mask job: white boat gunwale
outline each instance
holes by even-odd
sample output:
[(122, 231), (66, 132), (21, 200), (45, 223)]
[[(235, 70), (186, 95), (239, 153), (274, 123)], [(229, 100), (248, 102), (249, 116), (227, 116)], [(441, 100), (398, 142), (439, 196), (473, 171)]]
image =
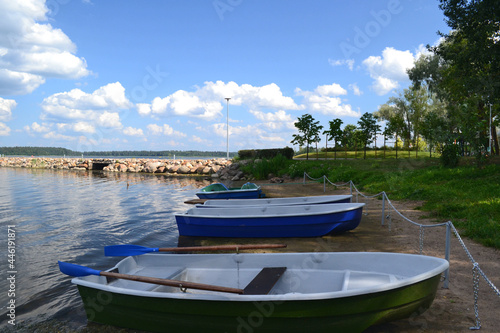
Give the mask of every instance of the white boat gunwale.
[(208, 199), (202, 204), (197, 204), (196, 207), (200, 206), (209, 207), (225, 207), (229, 208), (233, 206), (272, 206), (295, 205), (316, 204), (320, 204), (327, 201), (337, 201), (350, 199), (354, 196), (350, 195), (326, 195), (324, 196), (311, 196), (295, 197), (273, 198), (245, 199)]
[[(240, 206), (237, 208), (213, 208), (209, 209), (201, 208), (192, 208), (183, 213), (177, 213), (173, 215), (175, 216), (220, 219), (238, 219), (245, 218), (254, 219), (278, 217), (307, 216), (323, 215), (339, 213), (349, 211), (356, 210), (364, 206), (366, 203), (338, 203), (336, 204), (310, 205), (294, 205), (290, 206), (280, 205), (266, 206), (262, 207), (256, 206)], [(272, 210), (283, 209), (287, 207), (287, 213), (280, 212), (272, 213)], [(303, 210), (301, 211), (292, 213), (290, 210)], [(245, 208), (250, 212), (244, 212)], [(271, 214), (259, 214), (267, 212)]]
[[(403, 255), (413, 260), (435, 262), (435, 267), (418, 274), (407, 277), (387, 273), (373, 272), (388, 275), (391, 282), (365, 288), (348, 290), (344, 287), (340, 290), (323, 292), (301, 293), (296, 292), (277, 294), (257, 295), (242, 295), (217, 292), (198, 292), (189, 288), (187, 292), (161, 292), (152, 290), (138, 290), (105, 284), (106, 278), (101, 276), (90, 276), (82, 278), (73, 278), (72, 283), (78, 285), (108, 292), (135, 296), (157, 298), (214, 301), (239, 301), (243, 302), (266, 301), (298, 301), (332, 299), (365, 295), (394, 290), (412, 285), (434, 277), (449, 268), (449, 263), (444, 259), (413, 254), (370, 252), (366, 252), (371, 256), (379, 255), (396, 258)], [(255, 256), (270, 255), (269, 253), (253, 254), (239, 253), (241, 254), (145, 254), (140, 257), (155, 256), (163, 256), (166, 260), (170, 256), (174, 258), (178, 256), (190, 256), (196, 258), (212, 259), (216, 256), (234, 256), (234, 262), (245, 262), (248, 255)], [(321, 271), (331, 271), (340, 272), (344, 271), (346, 275), (363, 271), (344, 269), (346, 270), (314, 269), (305, 270), (294, 266), (287, 268), (288, 275), (299, 270), (306, 272)], [(319, 256), (327, 252), (312, 252), (310, 253), (287, 253), (287, 255), (295, 255), (299, 258), (310, 256)], [(123, 259), (108, 271), (118, 268), (126, 260), (133, 260), (137, 263), (138, 256)], [(359, 252), (340, 252), (336, 255), (345, 255), (360, 254)], [(270, 266), (250, 267), (257, 273), (261, 268)], [(249, 269), (242, 266), (241, 270)], [(131, 272), (120, 272), (128, 274)], [(344, 284), (347, 282), (344, 277)]]

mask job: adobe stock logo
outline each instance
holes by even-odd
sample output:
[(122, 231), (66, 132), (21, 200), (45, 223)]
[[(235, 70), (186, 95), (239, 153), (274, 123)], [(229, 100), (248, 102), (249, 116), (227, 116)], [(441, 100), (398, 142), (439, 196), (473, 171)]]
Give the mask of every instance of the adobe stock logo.
[(341, 42), (339, 46), (346, 59), (349, 59), (354, 53), (359, 54), (361, 50), (369, 45), (372, 39), (376, 37), (381, 33), (382, 29), (386, 27), (391, 23), (393, 16), (399, 14), (403, 9), (399, 0), (390, 0), (387, 4), (387, 9), (383, 9), (379, 11), (370, 11), (370, 14), (373, 18), (373, 20), (368, 21), (362, 29), (357, 26), (353, 29), (355, 33), (351, 43), (349, 37), (346, 42)]
[(224, 19), (225, 12), (231, 12), (244, 1), (242, 0), (213, 0), (212, 4), (216, 12), (219, 17), (220, 21), (223, 21)]

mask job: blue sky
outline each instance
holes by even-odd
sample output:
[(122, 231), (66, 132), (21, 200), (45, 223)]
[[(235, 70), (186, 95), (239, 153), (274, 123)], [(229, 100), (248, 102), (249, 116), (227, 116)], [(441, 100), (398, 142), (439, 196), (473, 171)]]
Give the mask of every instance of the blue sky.
[(297, 133), (293, 123), (307, 112), (327, 128), (329, 121), (339, 117), (345, 124), (356, 124), (363, 113), (375, 111), (392, 96), (410, 85), (405, 71), (425, 49), (425, 45), (438, 43), (437, 31), (448, 32), (437, 0), (336, 0), (220, 0), (164, 1), (30, 0), (0, 0), (0, 146), (40, 146), (63, 147), (79, 151), (134, 150), (205, 150), (226, 151), (227, 96), (229, 100), (229, 150), (291, 146), (292, 135)]

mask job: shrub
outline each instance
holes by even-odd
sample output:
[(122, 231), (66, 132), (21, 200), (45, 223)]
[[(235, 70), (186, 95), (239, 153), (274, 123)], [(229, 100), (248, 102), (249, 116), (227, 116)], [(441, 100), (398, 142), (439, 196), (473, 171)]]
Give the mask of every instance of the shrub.
[(253, 163), (248, 164), (243, 167), (242, 168), (244, 172), (250, 174), (258, 180), (267, 179), (269, 174), (279, 175), (280, 171), (286, 168), (286, 166), (288, 163), (288, 159), (279, 153), (278, 155), (271, 159), (264, 159), (260, 161)]
[(280, 155), (288, 159), (292, 159), (294, 154), (293, 148), (285, 147), (286, 148), (264, 149), (260, 149), (242, 150), (238, 151), (238, 155), (242, 160), (247, 159), (271, 159)]
[(444, 148), (441, 157), (440, 157), (442, 165), (446, 167), (450, 167), (452, 168), (458, 166), (460, 157), (460, 148), (458, 145), (452, 144), (447, 144)]

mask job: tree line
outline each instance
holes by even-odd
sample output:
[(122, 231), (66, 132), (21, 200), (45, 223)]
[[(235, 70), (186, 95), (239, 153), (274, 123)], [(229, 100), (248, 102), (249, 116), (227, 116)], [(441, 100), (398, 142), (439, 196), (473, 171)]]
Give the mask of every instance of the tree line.
[[(176, 156), (181, 157), (226, 157), (227, 152), (213, 151), (197, 151), (193, 150), (185, 151), (172, 150), (162, 151), (148, 151), (144, 150), (136, 151), (97, 151), (79, 152), (64, 148), (54, 147), (0, 147), (0, 154), (11, 156), (83, 156), (81, 155), (100, 157), (172, 157)], [(229, 156), (234, 156), (237, 154), (231, 151)]]
[[(342, 130), (341, 128), (343, 121), (337, 118), (329, 122), (329, 127), (322, 132), (321, 131), (324, 127), (309, 114), (306, 114), (298, 118), (298, 121), (294, 123), (300, 134), (294, 134), (291, 143), (306, 147), (306, 160), (309, 156), (309, 148), (312, 143), (315, 143), (316, 147), (321, 140), (321, 134), (326, 136), (326, 151), (328, 151), (328, 142), (333, 141), (336, 148), (340, 144), (344, 149), (355, 150), (362, 147), (364, 151), (364, 158), (366, 158), (367, 147), (374, 142), (377, 134), (380, 130), (381, 126), (377, 124), (377, 120), (371, 112), (364, 113), (358, 122), (359, 127), (348, 123)], [(336, 149), (334, 153), (336, 156)]]
[[(498, 138), (496, 127), (499, 123), (500, 77), (500, 1), (494, 0), (460, 1), (456, 0), (439, 0), (439, 5), (451, 30), (448, 34), (437, 32), (442, 37), (438, 46), (427, 46), (428, 52), (415, 61), (414, 67), (407, 72), (412, 83), (409, 88), (399, 91), (397, 96), (392, 97), (375, 112), (364, 114), (358, 123), (359, 127), (347, 125), (341, 130), (342, 121), (338, 119), (329, 122), (329, 129), (322, 132), (332, 140), (348, 148), (357, 145), (366, 149), (380, 129), (376, 121), (385, 121), (384, 138), (393, 138), (407, 149), (414, 148), (417, 153), (424, 141), (428, 146), (430, 151), (435, 150), (454, 156), (465, 155), (472, 155), (478, 158), (478, 164), (487, 156), (500, 154)], [(319, 142), (322, 126), (306, 113), (295, 124), (300, 134), (293, 136), (292, 143), (301, 145)]]
[(443, 10), (447, 23), (452, 30), (447, 34), (438, 32), (442, 38), (437, 46), (427, 46), (429, 53), (421, 56), (416, 60), (415, 66), (407, 72), (412, 82), (410, 87), (401, 91), (397, 97), (392, 97), (374, 113), (376, 118), (387, 122), (386, 131), (401, 137), (406, 148), (412, 144), (418, 147), (419, 138), (423, 138), (430, 146), (438, 147), (443, 151), (451, 151), (461, 155), (474, 155), (480, 160), (486, 156), (499, 155), (499, 146), (497, 132), (500, 92), (500, 2), (496, 0), (463, 1), (451, 0), (440, 0), (439, 8)]

